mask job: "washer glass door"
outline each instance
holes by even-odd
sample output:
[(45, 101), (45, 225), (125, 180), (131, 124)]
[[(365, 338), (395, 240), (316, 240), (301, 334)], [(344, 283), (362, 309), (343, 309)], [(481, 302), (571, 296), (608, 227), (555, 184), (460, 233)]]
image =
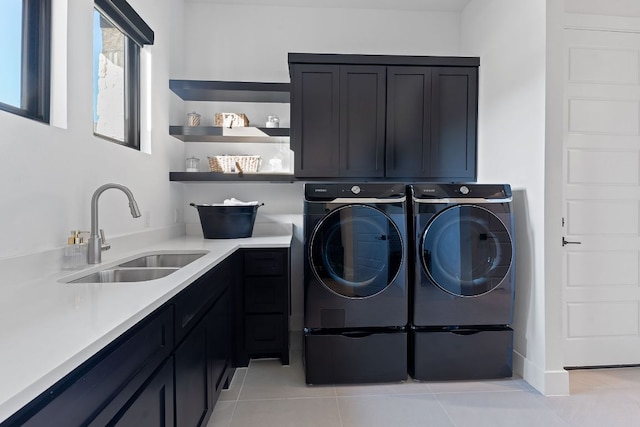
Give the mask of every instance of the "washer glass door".
[(353, 298), (370, 297), (381, 292), (391, 284), (399, 272), (402, 263), (403, 245), (399, 230), (390, 218), (378, 209), (365, 205), (346, 205), (331, 212), (318, 223), (311, 236), (309, 254), (311, 267), (316, 278), (327, 288), (338, 295)]
[(423, 267), (434, 283), (443, 290), (453, 295), (467, 297), (485, 294), (499, 286), (508, 273), (512, 260), (512, 242), (509, 232), (501, 220), (487, 209), (473, 205), (457, 205), (440, 212), (426, 227), (422, 237), (422, 250), (421, 257)]

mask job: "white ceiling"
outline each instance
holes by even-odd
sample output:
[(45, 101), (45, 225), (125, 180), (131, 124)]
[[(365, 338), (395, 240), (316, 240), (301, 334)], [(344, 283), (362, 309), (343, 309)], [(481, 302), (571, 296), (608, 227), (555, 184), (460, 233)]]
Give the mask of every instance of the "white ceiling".
[(458, 12), (464, 9), (471, 0), (186, 0), (188, 1), (197, 2), (227, 4), (240, 5), (283, 6), (306, 7), (345, 8), (368, 9), (410, 10), (422, 10), (439, 11)]

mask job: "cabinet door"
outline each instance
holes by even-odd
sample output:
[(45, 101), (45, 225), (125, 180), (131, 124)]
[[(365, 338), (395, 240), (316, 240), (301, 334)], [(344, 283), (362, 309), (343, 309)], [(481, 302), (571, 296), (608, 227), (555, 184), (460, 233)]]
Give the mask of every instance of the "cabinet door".
[(288, 263), (287, 262), (287, 251), (275, 250), (253, 249), (255, 250), (246, 250), (244, 253), (244, 268), (243, 268), (245, 276), (257, 276), (261, 277), (270, 276), (281, 276), (287, 274)]
[(384, 177), (386, 85), (386, 67), (382, 66), (348, 65), (340, 65), (340, 176), (369, 178)]
[(386, 176), (391, 177), (421, 178), (433, 176), (431, 161), (431, 124), (432, 70), (428, 67), (388, 67), (387, 72), (387, 83)]
[(119, 427), (169, 427), (174, 426), (174, 410), (173, 365), (170, 359), (149, 381), (115, 419), (105, 425)]
[(224, 385), (225, 375), (231, 363), (231, 340), (230, 291), (226, 291), (215, 304), (207, 316), (206, 320), (207, 324), (207, 351), (209, 367), (209, 386), (211, 393), (211, 407), (213, 407)]
[(284, 343), (285, 335), (289, 332), (283, 326), (283, 314), (271, 314), (261, 315), (247, 314), (245, 321), (246, 328), (245, 335), (245, 346), (248, 352), (254, 354), (267, 354), (282, 351)]
[(183, 338), (204, 316), (213, 303), (223, 292), (229, 285), (232, 276), (230, 261), (225, 260), (198, 279), (176, 297), (175, 302), (175, 336), (176, 344), (179, 344)]
[(465, 67), (433, 67), (431, 115), (432, 125), (431, 129), (432, 147), (431, 152), (434, 175), (440, 179), (444, 179), (452, 181), (476, 181), (476, 150), (478, 81), (477, 68)]
[(339, 67), (332, 65), (316, 65), (296, 64), (291, 75), (292, 89), (291, 99), (292, 116), (290, 144), (294, 154), (295, 177), (339, 177)]
[(277, 276), (273, 277), (247, 277), (245, 280), (245, 303), (244, 308), (246, 313), (280, 313), (286, 310), (287, 299), (286, 292), (288, 282), (286, 276)]
[[(21, 410), (2, 425), (16, 425), (32, 427), (49, 426), (84, 426), (91, 422), (102, 408), (101, 416), (105, 419), (111, 419), (116, 413), (136, 392), (170, 354), (173, 346), (173, 312), (171, 308), (163, 308), (128, 331)], [(96, 421), (94, 425), (105, 425)]]
[(175, 352), (175, 398), (176, 424), (181, 427), (197, 427), (202, 425), (208, 417), (212, 409), (210, 405), (206, 343), (206, 321), (201, 321), (189, 334)]
[(275, 355), (279, 355), (284, 366), (289, 364), (289, 335), (290, 293), (289, 272), (290, 268), (289, 249), (282, 248), (278, 249), (243, 249), (243, 265), (241, 269), (243, 273), (243, 285), (236, 287), (236, 291), (240, 291), (236, 301), (238, 313), (234, 338), (236, 342), (236, 360), (239, 366), (247, 366), (250, 356), (257, 357), (271, 357)]

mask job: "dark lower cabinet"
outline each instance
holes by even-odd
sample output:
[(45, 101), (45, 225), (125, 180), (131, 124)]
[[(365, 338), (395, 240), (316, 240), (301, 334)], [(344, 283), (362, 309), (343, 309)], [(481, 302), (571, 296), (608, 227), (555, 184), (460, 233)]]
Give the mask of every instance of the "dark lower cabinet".
[[(231, 316), (230, 289), (235, 287), (237, 275), (233, 273), (236, 269), (237, 254), (234, 254), (185, 290), (176, 299), (176, 313), (183, 313), (176, 318), (177, 328), (183, 330), (184, 338), (175, 350), (175, 411), (176, 425), (180, 427), (196, 427), (206, 425), (223, 386), (229, 382), (232, 374)], [(180, 325), (190, 325), (186, 329)]]
[(142, 321), (11, 417), (0, 424), (1, 427), (25, 426), (36, 427), (63, 426), (67, 427), (82, 426), (102, 427), (107, 426), (155, 427), (162, 426), (191, 427), (206, 425), (221, 389), (233, 373), (230, 335), (231, 321), (229, 290), (234, 277), (230, 265), (234, 255), (201, 277), (162, 307)]
[(206, 339), (207, 345), (208, 380), (210, 393), (213, 407), (223, 389), (230, 381), (230, 371), (232, 368), (231, 305), (231, 292), (229, 289), (221, 296), (219, 301), (214, 305), (206, 319), (207, 335)]
[[(283, 314), (247, 314), (245, 317), (245, 339), (244, 343), (246, 352), (251, 355), (259, 355), (267, 353), (275, 353), (279, 355), (285, 351), (285, 330), (283, 327)], [(288, 360), (283, 358), (283, 364), (288, 364)]]
[(89, 425), (97, 417), (108, 420), (115, 416), (120, 408), (124, 407), (166, 358), (170, 356), (173, 346), (173, 307), (168, 306), (158, 310), (90, 359), (29, 404), (0, 425), (4, 426), (63, 426), (68, 427)]
[(89, 426), (94, 427), (112, 426), (117, 427), (170, 427), (175, 426), (174, 413), (174, 392), (173, 361), (170, 357), (124, 407), (120, 409), (113, 418), (98, 416)]
[(226, 289), (201, 320), (187, 336), (175, 352), (175, 377), (176, 425), (183, 427), (195, 427), (205, 425), (212, 412), (218, 397), (227, 379), (226, 375), (231, 363), (230, 316), (229, 291)]
[(289, 265), (288, 248), (238, 251), (195, 281), (160, 308), (132, 328), (8, 419), (0, 423), (0, 427), (18, 426), (41, 427), (57, 426), (184, 427), (206, 426), (222, 389), (230, 383), (235, 367), (234, 356), (247, 362), (250, 356), (278, 355), (288, 364)]
[(211, 411), (207, 374), (206, 327), (205, 323), (201, 321), (191, 332), (177, 349), (174, 356), (175, 360), (175, 372), (176, 384), (175, 388), (176, 416), (176, 425), (183, 427), (196, 427), (202, 425)]
[(288, 323), (290, 306), (289, 283), (289, 248), (279, 249), (244, 249), (242, 260), (242, 286), (238, 287), (236, 299), (236, 309), (239, 313), (235, 329), (236, 357), (236, 366), (247, 366), (250, 358), (267, 357), (279, 357), (284, 365), (289, 364), (289, 348)]

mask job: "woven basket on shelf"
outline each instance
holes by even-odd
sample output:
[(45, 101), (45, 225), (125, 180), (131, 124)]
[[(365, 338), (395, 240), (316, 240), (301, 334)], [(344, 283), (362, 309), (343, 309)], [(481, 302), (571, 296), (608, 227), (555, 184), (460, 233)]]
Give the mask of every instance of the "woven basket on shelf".
[(245, 172), (248, 173), (254, 173), (258, 172), (261, 162), (261, 157), (258, 155), (217, 155), (208, 157), (210, 168), (212, 172), (235, 173)]
[(214, 119), (214, 126), (231, 128), (236, 127), (249, 127), (249, 121), (247, 117), (244, 113), (216, 113)]

